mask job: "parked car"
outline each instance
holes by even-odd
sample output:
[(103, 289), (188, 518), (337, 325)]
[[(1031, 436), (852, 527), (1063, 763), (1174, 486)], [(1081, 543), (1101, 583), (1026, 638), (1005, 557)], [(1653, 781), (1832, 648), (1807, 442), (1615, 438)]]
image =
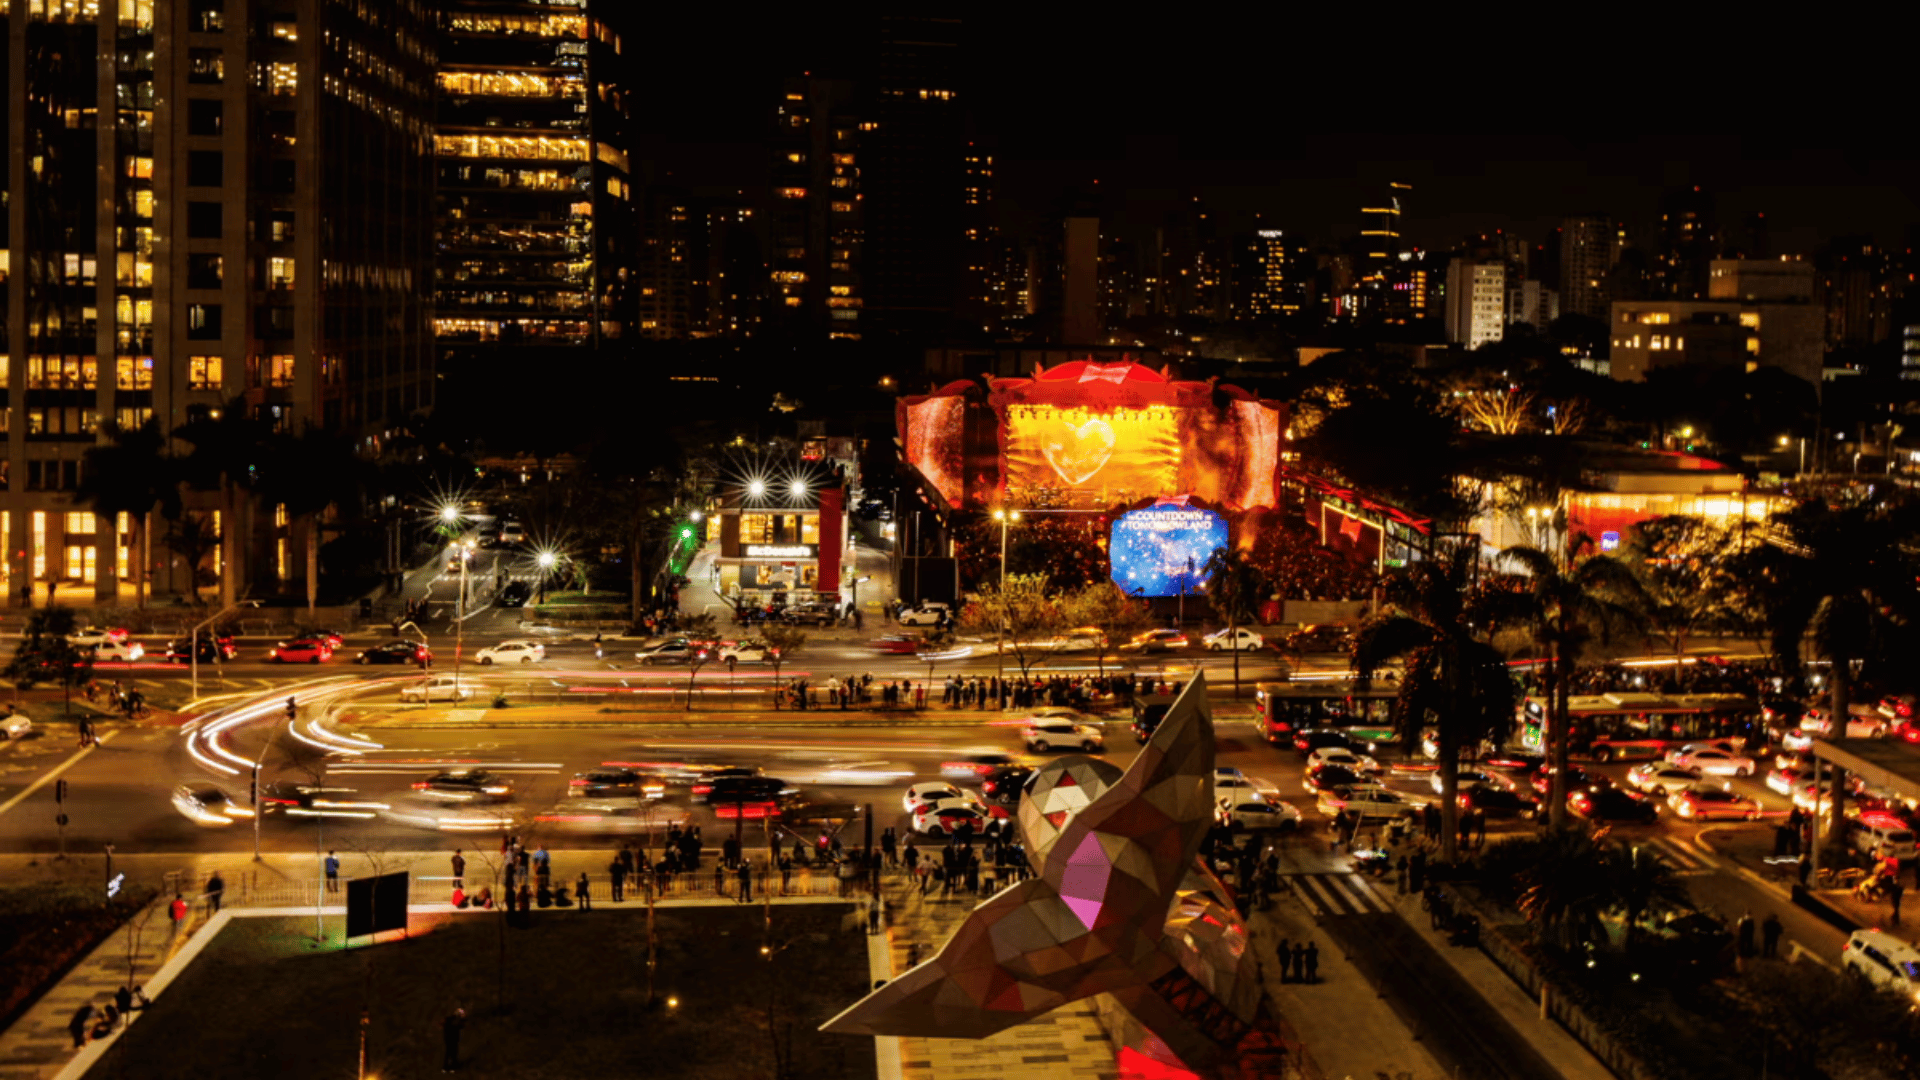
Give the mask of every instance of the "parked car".
[(1187, 648), (1190, 642), (1182, 631), (1175, 629), (1155, 629), (1136, 634), (1133, 638), (1119, 646), (1120, 651), (1147, 654), (1166, 653)]
[(838, 610), (831, 605), (819, 604), (789, 606), (780, 612), (780, 620), (790, 625), (806, 625), (829, 626), (838, 621), (839, 615)]
[(1222, 629), (1206, 636), (1202, 640), (1204, 646), (1210, 651), (1216, 652), (1229, 651), (1255, 651), (1265, 648), (1267, 643), (1263, 635), (1245, 628)]
[(1877, 929), (1862, 929), (1852, 933), (1842, 951), (1840, 962), (1843, 971), (1860, 978), (1877, 989), (1898, 994), (1904, 1000), (1920, 1004), (1920, 949), (1893, 935)]
[(432, 654), (425, 645), (405, 640), (394, 640), (374, 646), (360, 652), (355, 661), (360, 664), (432, 664)]
[(1353, 633), (1349, 627), (1332, 624), (1319, 624), (1306, 626), (1288, 635), (1285, 645), (1287, 651), (1298, 653), (1346, 653), (1352, 651)]
[(475, 660), (483, 666), (498, 663), (530, 664), (545, 659), (546, 648), (544, 644), (523, 640), (509, 640), (477, 651), (474, 655)]
[(1030, 751), (1043, 752), (1056, 748), (1075, 748), (1091, 753), (1104, 748), (1104, 735), (1100, 729), (1092, 725), (1077, 723), (1069, 719), (1037, 719), (1028, 723), (1022, 731), (1023, 742)]
[(1678, 817), (1689, 820), (1741, 819), (1750, 821), (1759, 818), (1761, 811), (1759, 805), (1752, 800), (1725, 789), (1706, 785), (1696, 786), (1673, 792), (1668, 796), (1669, 805)]
[(951, 621), (952, 615), (949, 605), (942, 602), (924, 602), (916, 606), (902, 608), (895, 619), (902, 626), (933, 626), (945, 621)]
[(430, 676), (422, 682), (409, 682), (399, 690), (399, 697), (402, 702), (427, 703), (437, 701), (457, 702), (466, 700), (474, 689), (473, 685), (450, 675)]
[(1597, 787), (1571, 791), (1567, 797), (1568, 811), (1587, 820), (1606, 822), (1651, 823), (1658, 819), (1659, 805), (1646, 796), (1611, 787)]
[(267, 658), (279, 663), (304, 663), (317, 664), (332, 658), (333, 649), (321, 639), (302, 637), (279, 643), (268, 652)]

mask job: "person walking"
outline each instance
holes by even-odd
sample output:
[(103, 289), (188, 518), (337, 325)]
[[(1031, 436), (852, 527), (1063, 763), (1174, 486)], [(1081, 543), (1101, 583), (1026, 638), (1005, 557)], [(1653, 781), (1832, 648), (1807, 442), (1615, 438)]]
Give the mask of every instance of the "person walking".
[(326, 883), (326, 892), (339, 892), (339, 874), (340, 862), (335, 851), (330, 850), (324, 861), (324, 871)]
[(583, 869), (577, 877), (575, 885), (575, 892), (578, 904), (579, 910), (585, 911), (591, 908), (589, 888), (590, 884), (588, 874)]
[(224, 881), (219, 872), (215, 871), (208, 880), (206, 893), (210, 915), (218, 914), (221, 908), (224, 891)]
[(1776, 958), (1778, 953), (1778, 943), (1785, 929), (1776, 914), (1770, 912), (1761, 925), (1762, 951), (1762, 956), (1766, 958)]
[(1296, 981), (1305, 981), (1306, 963), (1306, 948), (1301, 942), (1294, 942), (1291, 951), (1292, 966)]
[(451, 864), (453, 883), (456, 888), (462, 888), (466, 861), (460, 849), (456, 849), (451, 858)]
[(884, 832), (881, 839), (881, 845), (886, 865), (892, 867), (898, 865), (897, 850), (897, 839), (894, 828), (889, 825)]
[(1749, 909), (1743, 913), (1736, 925), (1736, 930), (1739, 956), (1743, 959), (1755, 955), (1755, 934), (1756, 924)]
[(751, 861), (743, 859), (739, 864), (737, 872), (739, 889), (738, 902), (743, 904), (752, 902), (752, 870)]
[(1888, 878), (1887, 893), (1891, 908), (1891, 922), (1897, 925), (1900, 921), (1900, 911), (1904, 888), (1900, 881), (1896, 870), (1894, 875)]
[(168, 908), (171, 922), (171, 940), (177, 940), (188, 918), (188, 906), (181, 893), (176, 893)]
[(1290, 946), (1287, 938), (1281, 937), (1276, 947), (1276, 956), (1278, 961), (1280, 973), (1280, 980), (1283, 984), (1291, 981), (1292, 973), (1292, 958), (1289, 950)]
[(466, 1017), (464, 1008), (457, 1008), (443, 1020), (443, 1072), (456, 1072), (459, 1064), (459, 1044)]
[(621, 861), (616, 857), (609, 867), (609, 879), (610, 895), (612, 902), (618, 903), (623, 901), (626, 871)]
[(1304, 981), (1310, 984), (1317, 983), (1317, 972), (1319, 951), (1315, 942), (1309, 941), (1304, 952)]

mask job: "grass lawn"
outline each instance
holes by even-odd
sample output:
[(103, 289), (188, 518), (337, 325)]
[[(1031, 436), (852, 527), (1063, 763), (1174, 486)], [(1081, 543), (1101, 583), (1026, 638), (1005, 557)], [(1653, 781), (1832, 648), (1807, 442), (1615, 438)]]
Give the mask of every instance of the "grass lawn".
[[(439, 1074), (442, 1019), (457, 1006), (468, 1009), (460, 1072), (477, 1077), (551, 1078), (650, 1077), (739, 1080), (779, 1077), (769, 1007), (792, 1078), (863, 1078), (875, 1075), (873, 1040), (820, 1034), (816, 1027), (861, 996), (867, 985), (866, 939), (861, 929), (843, 929), (850, 905), (824, 904), (774, 907), (773, 960), (764, 957), (761, 906), (660, 908), (659, 1008), (646, 1009), (645, 911), (536, 910), (530, 927), (507, 930), (505, 1007), (499, 1005), (499, 915), (415, 916), (411, 938), (352, 948), (311, 949), (311, 918), (236, 918), (89, 1074), (90, 1078), (259, 1078), (349, 1080), (356, 1076), (361, 1010), (369, 1011), (367, 1076), (389, 1080)], [(339, 920), (329, 919), (332, 941), (338, 942)]]

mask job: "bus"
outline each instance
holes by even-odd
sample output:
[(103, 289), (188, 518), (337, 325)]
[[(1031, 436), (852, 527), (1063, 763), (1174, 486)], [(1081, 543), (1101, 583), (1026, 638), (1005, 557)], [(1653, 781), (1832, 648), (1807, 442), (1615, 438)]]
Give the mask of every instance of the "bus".
[(1339, 728), (1371, 747), (1392, 742), (1396, 736), (1393, 713), (1398, 688), (1356, 690), (1349, 682), (1259, 682), (1255, 695), (1261, 734), (1270, 744), (1291, 746), (1296, 733), (1307, 728)]
[[(1733, 694), (1668, 695), (1655, 693), (1618, 692), (1598, 695), (1574, 695), (1569, 698), (1570, 753), (1602, 763), (1618, 760), (1661, 758), (1669, 750), (1689, 742), (1723, 738), (1745, 739), (1752, 746), (1761, 707), (1754, 698)], [(1528, 695), (1519, 715), (1521, 745), (1527, 750), (1544, 753), (1546, 720), (1550, 709), (1549, 700)]]

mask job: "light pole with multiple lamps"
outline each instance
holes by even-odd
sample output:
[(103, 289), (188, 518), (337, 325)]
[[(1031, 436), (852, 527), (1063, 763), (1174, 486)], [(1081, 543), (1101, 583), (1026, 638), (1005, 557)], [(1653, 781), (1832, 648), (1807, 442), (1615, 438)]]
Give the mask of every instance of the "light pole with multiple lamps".
[(1000, 523), (1001, 534), (999, 598), (1001, 608), (998, 624), (998, 654), (997, 687), (1004, 687), (1004, 663), (1007, 627), (1010, 620), (1010, 607), (1006, 592), (1007, 544), (1009, 525), (1021, 520), (1020, 510), (994, 510), (994, 519)]

